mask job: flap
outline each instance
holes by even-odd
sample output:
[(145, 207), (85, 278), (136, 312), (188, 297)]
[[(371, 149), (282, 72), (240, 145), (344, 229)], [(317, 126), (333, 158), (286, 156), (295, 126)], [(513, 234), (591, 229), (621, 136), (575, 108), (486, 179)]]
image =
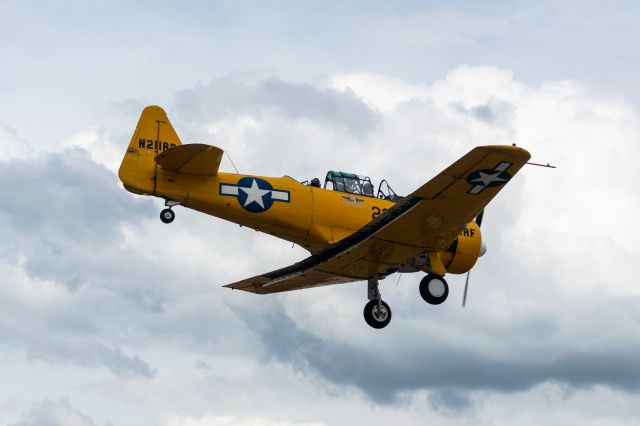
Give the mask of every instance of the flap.
[(156, 163), (166, 170), (181, 173), (206, 176), (212, 176), (217, 174), (223, 154), (223, 150), (217, 147), (204, 144), (187, 144), (174, 147), (164, 151), (154, 158)]

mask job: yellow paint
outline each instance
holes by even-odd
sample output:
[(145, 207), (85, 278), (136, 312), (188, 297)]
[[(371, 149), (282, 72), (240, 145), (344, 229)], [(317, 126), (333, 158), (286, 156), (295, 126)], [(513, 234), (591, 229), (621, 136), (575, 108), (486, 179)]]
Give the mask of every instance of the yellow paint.
[[(186, 207), (288, 240), (317, 253), (357, 231), (395, 204), (391, 201), (308, 186), (288, 177), (273, 177), (242, 175), (217, 171), (223, 151), (203, 144), (183, 145), (162, 108), (152, 105), (144, 109), (120, 167), (119, 176), (126, 189), (137, 194), (150, 195), (177, 202)], [(333, 258), (307, 277), (303, 274), (297, 288), (324, 283), (341, 282), (387, 273), (424, 255), (428, 257), (430, 269), (440, 275), (467, 272), (478, 259), (482, 238), (476, 222), (466, 224), (501, 188), (486, 188), (481, 195), (467, 196), (470, 185), (464, 178), (474, 170), (491, 169), (505, 159), (513, 163), (514, 174), (530, 157), (525, 150), (515, 147), (478, 147), (412, 193), (411, 197), (422, 200), (415, 208), (377, 232), (366, 244), (359, 245), (341, 257)], [(267, 181), (280, 196), (288, 192), (288, 201), (274, 201), (271, 207), (261, 212), (250, 212), (241, 205), (237, 196), (222, 193), (221, 187), (232, 192), (240, 180), (247, 177)]]
[(149, 106), (144, 109), (129, 144), (119, 171), (119, 176), (126, 189), (133, 193), (147, 195), (156, 195), (155, 186), (155, 177), (158, 167), (154, 159), (160, 153), (174, 146), (181, 145), (181, 141), (170, 123), (164, 110), (157, 106)]
[[(157, 185), (153, 195), (180, 202), (184, 206), (254, 229), (259, 230), (298, 244), (312, 252), (316, 252), (335, 242), (340, 240), (366, 224), (372, 219), (372, 208), (386, 209), (394, 204), (390, 202), (371, 197), (360, 196), (304, 185), (289, 177), (252, 176), (269, 182), (274, 190), (290, 191), (290, 202), (274, 202), (270, 209), (260, 213), (253, 213), (244, 209), (237, 198), (232, 196), (221, 196), (219, 190), (221, 184), (236, 185), (240, 179), (247, 176), (229, 173), (219, 173), (215, 176), (207, 177), (170, 172), (158, 167), (156, 181)], [(361, 202), (349, 202), (344, 196), (357, 197)]]
[(454, 251), (439, 251), (438, 255), (446, 269), (450, 273), (461, 274), (467, 272), (475, 265), (480, 253), (482, 241), (481, 231), (475, 221), (468, 224), (464, 230), (459, 235), (453, 245)]
[(429, 263), (431, 271), (441, 276), (444, 276), (447, 272), (437, 252), (429, 252), (428, 255)]

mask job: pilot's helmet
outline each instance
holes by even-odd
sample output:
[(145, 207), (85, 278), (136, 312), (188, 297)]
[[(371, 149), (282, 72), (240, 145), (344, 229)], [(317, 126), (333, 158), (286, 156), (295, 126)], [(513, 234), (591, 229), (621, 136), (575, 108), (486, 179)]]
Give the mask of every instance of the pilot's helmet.
[(310, 186), (312, 186), (320, 188), (320, 180), (317, 178), (313, 178), (310, 183)]

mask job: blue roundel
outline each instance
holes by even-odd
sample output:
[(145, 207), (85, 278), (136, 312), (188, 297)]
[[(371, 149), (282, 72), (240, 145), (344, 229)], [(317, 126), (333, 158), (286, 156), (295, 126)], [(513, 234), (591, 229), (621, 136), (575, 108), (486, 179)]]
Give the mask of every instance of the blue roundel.
[(220, 196), (227, 196), (236, 198), (238, 203), (246, 210), (252, 213), (261, 213), (271, 208), (274, 202), (290, 203), (290, 192), (286, 190), (274, 189), (272, 185), (266, 180), (256, 177), (247, 176), (239, 179), (236, 184), (228, 183), (220, 183), (219, 188), (219, 192)]
[(259, 213), (267, 210), (273, 205), (272, 192), (273, 188), (271, 184), (263, 179), (252, 177), (243, 177), (237, 182), (238, 192), (238, 201), (243, 208), (248, 211), (254, 213)]

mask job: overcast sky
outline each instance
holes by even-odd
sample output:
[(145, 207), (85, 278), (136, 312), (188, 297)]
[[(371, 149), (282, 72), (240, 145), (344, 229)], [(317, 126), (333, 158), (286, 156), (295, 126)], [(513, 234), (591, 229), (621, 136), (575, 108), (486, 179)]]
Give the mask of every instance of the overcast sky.
[[(640, 46), (640, 8), (633, 2), (557, 1), (469, 2), (365, 1), (317, 2), (111, 1), (23, 2), (0, 0), (0, 425), (324, 426), (372, 423), (431, 425), (634, 425), (640, 416), (640, 288), (637, 284), (640, 260), (636, 158), (640, 158)], [(467, 309), (460, 306), (465, 276), (449, 276), (450, 298), (441, 306), (425, 305), (418, 293), (419, 274), (394, 275), (381, 283), (381, 292), (394, 311), (393, 322), (383, 330), (371, 330), (362, 318), (367, 286), (362, 283), (265, 296), (230, 291), (221, 285), (297, 262), (308, 254), (286, 242), (178, 207), (174, 224), (160, 223), (161, 200), (133, 196), (124, 190), (115, 174), (140, 113), (148, 103), (164, 106), (183, 141), (211, 143), (228, 151), (241, 173), (310, 179), (334, 168), (388, 180), (398, 194), (408, 194), (476, 145), (517, 143), (531, 151), (534, 161), (556, 164), (556, 170), (527, 167), (521, 171), (487, 208), (482, 230), (489, 250), (473, 270)], [(233, 171), (226, 157), (221, 170)]]

